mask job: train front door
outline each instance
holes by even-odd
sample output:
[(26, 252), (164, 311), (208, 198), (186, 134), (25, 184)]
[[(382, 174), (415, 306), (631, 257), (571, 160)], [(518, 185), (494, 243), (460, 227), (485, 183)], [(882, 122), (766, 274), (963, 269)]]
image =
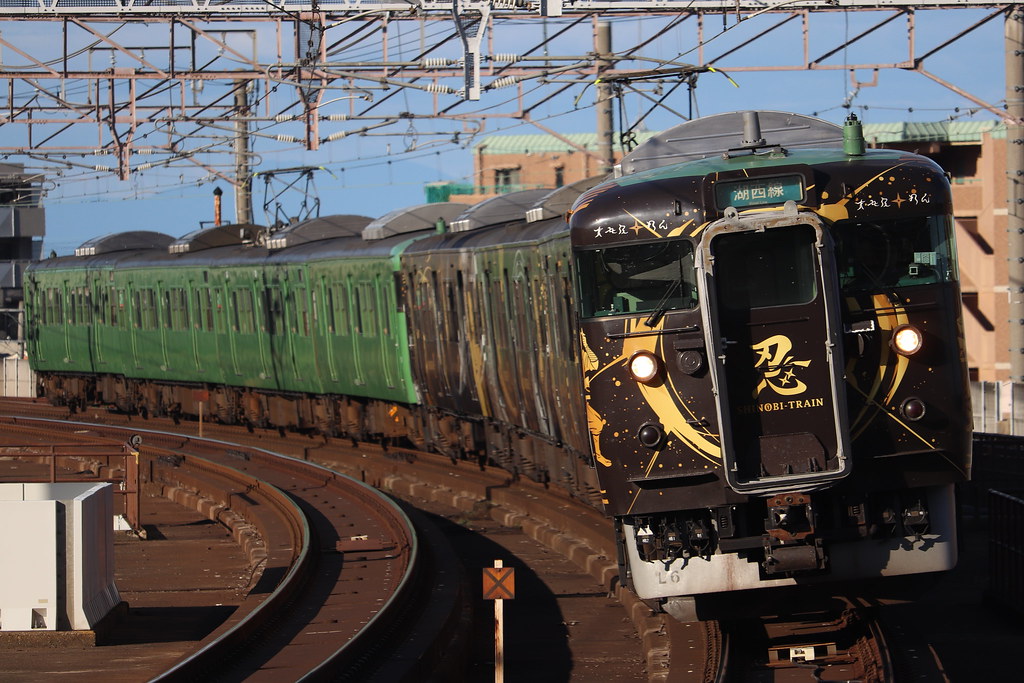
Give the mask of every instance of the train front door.
[(841, 351), (842, 333), (829, 239), (816, 215), (797, 213), (793, 207), (784, 214), (762, 214), (742, 219), (734, 214), (708, 227), (702, 238), (699, 262), (706, 341), (717, 395), (723, 457), (728, 484), (738, 491), (765, 494), (810, 489), (823, 482), (846, 476), (850, 467)]

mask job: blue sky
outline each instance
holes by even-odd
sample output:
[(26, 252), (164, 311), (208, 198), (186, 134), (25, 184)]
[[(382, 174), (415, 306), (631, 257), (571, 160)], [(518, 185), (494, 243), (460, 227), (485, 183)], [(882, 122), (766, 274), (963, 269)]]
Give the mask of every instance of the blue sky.
[[(844, 102), (869, 122), (945, 120), (951, 117), (983, 119), (995, 118), (968, 100), (915, 72), (888, 69), (879, 72), (877, 85), (854, 88), (847, 70), (748, 72), (729, 70), (738, 65), (796, 65), (803, 59), (799, 20), (716, 63), (738, 87), (719, 74), (702, 74), (695, 93), (696, 113), (703, 115), (750, 108), (793, 111), (839, 122), (847, 113)], [(322, 214), (353, 213), (376, 217), (398, 207), (423, 203), (425, 183), (440, 181), (464, 182), (472, 173), (472, 142), (429, 136), (429, 122), (396, 128), (393, 137), (351, 137), (325, 146), (317, 153), (256, 140), (253, 147), (261, 161), (256, 171), (310, 164), (325, 168), (314, 177)], [(233, 188), (184, 168), (170, 168), (134, 174), (128, 182), (92, 174), (59, 178), (45, 201), (48, 231), (43, 252), (69, 253), (82, 242), (97, 235), (132, 229), (158, 230), (178, 237), (213, 219), (213, 187), (224, 190), (224, 217), (234, 217)], [(1005, 94), (1002, 19), (997, 19), (926, 61), (930, 72), (988, 102), (1001, 105)], [(545, 103), (543, 87), (526, 88), (536, 106), (530, 115), (560, 133), (592, 131), (594, 125), (593, 88), (577, 87)], [(833, 56), (827, 64), (885, 63), (906, 60), (905, 23), (898, 19), (870, 39)], [(917, 54), (945, 40), (992, 10), (949, 10), (917, 13)], [(810, 35), (812, 59), (835, 46), (838, 36), (854, 36), (879, 18), (851, 12), (830, 14), (817, 20)], [(707, 21), (705, 59), (713, 59), (780, 19), (775, 14), (737, 25), (715, 38), (722, 27)], [(697, 61), (692, 28), (675, 30), (644, 48), (644, 55), (658, 60)], [(641, 41), (654, 29), (650, 19), (614, 23), (613, 49), (618, 52)], [(536, 38), (537, 23), (524, 22), (520, 27), (503, 27), (494, 34), (494, 52), (510, 51)], [(480, 102), (460, 105), (458, 111), (510, 111), (510, 89), (485, 93)], [(540, 133), (537, 128), (507, 118), (490, 120), (483, 134)], [(646, 128), (657, 131), (680, 122), (670, 111), (658, 111), (643, 121)], [(650, 107), (647, 100), (627, 95), (622, 106), (626, 119), (633, 120)], [(692, 103), (683, 86), (665, 101), (673, 110), (687, 114)], [(263, 222), (264, 184), (258, 178), (254, 186), (255, 222)], [(282, 196), (286, 211), (298, 210), (298, 195)], [(396, 108), (422, 106), (404, 94)], [(872, 81), (872, 71), (857, 72), (858, 81)], [(638, 62), (625, 68), (645, 68)]]

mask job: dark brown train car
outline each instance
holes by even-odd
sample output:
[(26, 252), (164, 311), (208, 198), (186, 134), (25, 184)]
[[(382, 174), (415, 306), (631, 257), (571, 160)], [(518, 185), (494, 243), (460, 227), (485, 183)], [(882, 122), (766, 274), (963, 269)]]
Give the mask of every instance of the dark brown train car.
[(595, 503), (599, 497), (587, 444), (575, 328), (568, 233), (563, 215), (581, 189), (568, 186), (558, 191), (532, 190), (504, 195), (475, 206), (445, 227), (445, 233), (412, 244), (402, 257), (402, 273), (410, 332), (413, 374), (421, 391), (432, 446), (454, 458), (487, 458), (513, 472), (539, 481), (556, 483)]
[(588, 424), (607, 511), (619, 520), (624, 576), (643, 598), (674, 600), (680, 596), (941, 570), (953, 566), (956, 550), (952, 487), (969, 473), (971, 432), (949, 185), (940, 167), (923, 157), (897, 151), (865, 150), (854, 121), (845, 129), (808, 117), (771, 112), (722, 115), (685, 124), (658, 136), (625, 158), (619, 176), (583, 194), (569, 220), (577, 273)]

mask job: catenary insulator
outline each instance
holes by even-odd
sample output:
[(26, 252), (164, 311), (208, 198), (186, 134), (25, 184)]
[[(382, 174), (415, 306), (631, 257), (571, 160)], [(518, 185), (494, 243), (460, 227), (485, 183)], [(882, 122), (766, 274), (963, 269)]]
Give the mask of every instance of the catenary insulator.
[(285, 135), (279, 135), (275, 136), (276, 141), (287, 143), (297, 143), (302, 141), (300, 139), (293, 136)]
[(458, 61), (446, 58), (427, 58), (420, 61), (421, 68), (431, 68), (452, 66), (458, 63)]
[(505, 76), (494, 81), (487, 86), (488, 89), (497, 89), (512, 86), (518, 83), (521, 79), (517, 76)]
[(455, 92), (455, 90), (449, 86), (441, 84), (434, 83), (425, 85), (425, 90), (429, 92), (439, 93), (446, 94), (450, 94)]
[(513, 53), (498, 53), (490, 56), (490, 61), (497, 62), (515, 62), (520, 61), (521, 55)]
[(349, 133), (345, 131), (340, 131), (342, 132), (337, 132), (330, 135), (324, 140), (328, 142), (337, 140), (346, 137)]

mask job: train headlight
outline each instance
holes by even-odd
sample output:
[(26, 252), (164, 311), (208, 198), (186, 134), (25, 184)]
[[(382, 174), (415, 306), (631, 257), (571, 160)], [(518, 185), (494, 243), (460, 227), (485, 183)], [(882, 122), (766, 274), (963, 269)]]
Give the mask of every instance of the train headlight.
[(920, 350), (923, 340), (921, 332), (914, 325), (904, 324), (897, 327), (894, 331), (891, 341), (892, 346), (895, 351), (903, 355), (908, 356), (912, 355)]
[(628, 366), (631, 376), (637, 381), (646, 384), (650, 384), (656, 382), (662, 374), (662, 363), (660, 359), (651, 352), (642, 350), (635, 353), (631, 356)]

